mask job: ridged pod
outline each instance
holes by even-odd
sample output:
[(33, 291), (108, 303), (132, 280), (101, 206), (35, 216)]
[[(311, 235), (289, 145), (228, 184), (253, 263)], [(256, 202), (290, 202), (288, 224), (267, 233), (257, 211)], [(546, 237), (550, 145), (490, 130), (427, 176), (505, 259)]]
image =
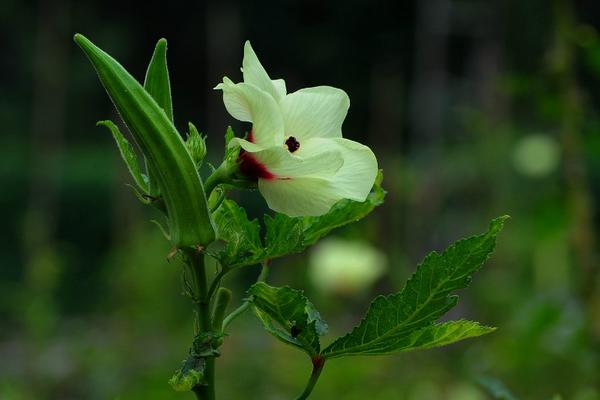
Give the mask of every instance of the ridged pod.
[(175, 246), (184, 247), (204, 246), (215, 240), (215, 235), (209, 214), (203, 185), (192, 159), (186, 149), (183, 141), (172, 122), (171, 118), (143, 87), (114, 59), (82, 35), (76, 33), (74, 40), (80, 46), (95, 68), (102, 83), (126, 125), (130, 130), (144, 155), (154, 168), (167, 209), (169, 217), (171, 240)]

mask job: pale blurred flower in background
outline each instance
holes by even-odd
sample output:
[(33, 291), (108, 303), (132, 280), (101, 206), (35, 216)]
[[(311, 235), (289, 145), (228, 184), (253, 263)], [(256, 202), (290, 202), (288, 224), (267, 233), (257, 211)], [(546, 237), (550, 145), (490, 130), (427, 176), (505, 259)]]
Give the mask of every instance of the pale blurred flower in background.
[(548, 135), (540, 134), (532, 134), (523, 137), (515, 145), (513, 156), (513, 162), (516, 170), (522, 174), (531, 177), (541, 177), (550, 174), (557, 168), (560, 157), (560, 147), (556, 140)]
[(367, 242), (358, 240), (348, 240), (337, 238), (330, 238), (323, 241), (311, 251), (309, 262), (309, 276), (312, 283), (316, 288), (324, 292), (333, 292), (345, 295), (354, 294), (364, 291), (373, 285), (375, 281), (383, 275), (387, 268), (387, 259), (383, 253)]

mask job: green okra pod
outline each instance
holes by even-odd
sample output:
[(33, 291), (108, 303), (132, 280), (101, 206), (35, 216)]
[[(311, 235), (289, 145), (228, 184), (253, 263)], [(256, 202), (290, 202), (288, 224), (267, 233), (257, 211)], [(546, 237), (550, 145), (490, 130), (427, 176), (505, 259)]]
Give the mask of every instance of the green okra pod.
[(130, 130), (145, 156), (156, 170), (156, 176), (168, 211), (170, 233), (173, 244), (179, 247), (204, 246), (215, 240), (215, 236), (201, 179), (181, 137), (166, 112), (139, 83), (115, 60), (82, 35), (76, 33), (74, 40), (80, 46), (95, 68), (102, 83), (126, 125)]

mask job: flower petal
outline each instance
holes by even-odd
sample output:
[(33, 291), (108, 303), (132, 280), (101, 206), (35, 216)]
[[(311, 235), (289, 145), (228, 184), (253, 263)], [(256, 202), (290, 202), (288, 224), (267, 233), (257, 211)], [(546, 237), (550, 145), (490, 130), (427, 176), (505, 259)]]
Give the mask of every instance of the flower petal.
[(240, 145), (241, 148), (246, 151), (251, 153), (258, 152), (265, 149), (265, 148), (261, 146), (242, 138), (234, 137), (229, 143), (229, 147), (232, 147), (236, 145)]
[(214, 89), (223, 91), (223, 102), (228, 112), (236, 119), (241, 121), (252, 122), (252, 117), (250, 107), (245, 96), (228, 77), (223, 77), (223, 83), (218, 84)]
[(309, 154), (317, 154), (325, 149), (332, 152), (336, 151), (340, 153), (344, 161), (343, 165), (336, 173), (333, 177), (327, 178), (331, 181), (330, 190), (334, 191), (338, 199), (344, 198), (359, 201), (364, 201), (369, 193), (374, 183), (378, 170), (378, 166), (376, 158), (370, 148), (357, 142), (348, 139), (340, 138), (329, 139), (319, 138), (315, 138), (304, 141), (297, 152), (299, 157), (305, 157)]
[(310, 88), (302, 89), (285, 96), (280, 103), (285, 125), (285, 135), (293, 136), (301, 141), (314, 137), (334, 138), (342, 136), (341, 128), (350, 104), (349, 97), (343, 90), (327, 86), (321, 86)]
[(244, 82), (252, 84), (270, 94), (277, 101), (279, 101), (281, 97), (280, 83), (275, 84), (275, 82), (271, 80), (268, 74), (258, 59), (249, 41), (246, 41), (244, 47), (244, 56), (242, 64), (242, 69)]
[(303, 216), (316, 216), (326, 214), (330, 209), (339, 199), (331, 194), (334, 193), (329, 189), (330, 185), (330, 181), (324, 179), (313, 177), (308, 177), (289, 180), (272, 180), (260, 179), (258, 184), (259, 190), (272, 210), (282, 213), (292, 217)]
[(313, 177), (325, 179), (333, 177), (340, 169), (344, 163), (341, 153), (337, 150), (322, 151), (307, 158), (302, 158), (290, 153), (284, 146), (275, 146), (256, 152), (251, 152), (256, 160), (265, 166), (267, 170), (280, 180), (295, 180), (299, 178), (309, 177)]
[(245, 83), (234, 84), (231, 80), (224, 78), (224, 82), (220, 84), (215, 88), (223, 91), (223, 100), (226, 108), (231, 115), (238, 120), (252, 122), (253, 142), (262, 147), (268, 147), (283, 144), (284, 132), (284, 128), (282, 116), (278, 105), (272, 97), (264, 91), (251, 84)]
[(272, 80), (272, 82), (278, 94), (277, 102), (278, 101), (279, 101), (285, 97), (287, 93), (286, 84), (284, 80), (282, 79), (275, 79), (277, 80)]

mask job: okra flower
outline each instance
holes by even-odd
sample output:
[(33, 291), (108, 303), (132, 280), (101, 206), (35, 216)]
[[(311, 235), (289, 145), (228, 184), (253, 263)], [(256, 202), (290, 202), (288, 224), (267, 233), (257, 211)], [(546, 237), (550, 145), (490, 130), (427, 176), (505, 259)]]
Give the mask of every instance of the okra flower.
[(231, 143), (241, 145), (240, 168), (243, 173), (258, 180), (258, 188), (272, 210), (292, 216), (315, 216), (325, 214), (340, 199), (364, 201), (372, 188), (377, 172), (377, 161), (372, 151), (362, 144), (343, 138), (341, 128), (349, 107), (349, 97), (343, 90), (327, 86), (310, 87), (287, 94), (285, 81), (281, 79), (272, 80), (259, 61), (249, 42), (245, 42), (242, 70), (244, 81), (236, 84), (226, 77), (216, 88), (222, 90), (225, 108), (236, 119), (252, 123), (252, 130), (246, 139), (235, 138)]

